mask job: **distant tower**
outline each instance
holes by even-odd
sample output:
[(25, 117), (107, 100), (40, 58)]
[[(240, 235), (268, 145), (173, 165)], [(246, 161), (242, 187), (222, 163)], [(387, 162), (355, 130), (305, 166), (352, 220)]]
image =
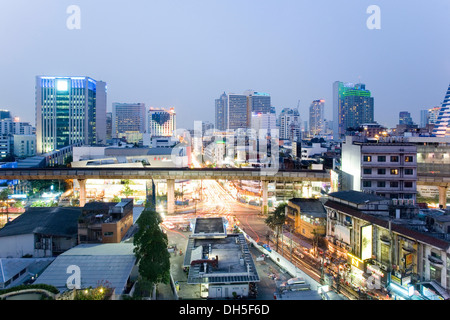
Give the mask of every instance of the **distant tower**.
[(325, 128), (324, 117), (324, 106), (325, 100), (321, 99), (322, 100), (315, 100), (311, 103), (309, 113), (309, 128), (310, 136), (313, 137), (319, 136), (323, 134)]
[(365, 88), (365, 84), (359, 83), (358, 84), (346, 83), (336, 81), (333, 85), (333, 136), (336, 141), (346, 134), (345, 133), (348, 128), (356, 128), (366, 123), (374, 123), (374, 99), (371, 95), (371, 92)]
[(433, 134), (437, 137), (441, 137), (450, 136), (450, 84), (441, 107), (440, 108), (438, 117), (435, 126), (433, 130)]
[(58, 77), (36, 76), (36, 138), (37, 154), (45, 153), (68, 146), (81, 143), (87, 145), (91, 145), (105, 142), (106, 138), (106, 83), (101, 81), (97, 81), (89, 77)]

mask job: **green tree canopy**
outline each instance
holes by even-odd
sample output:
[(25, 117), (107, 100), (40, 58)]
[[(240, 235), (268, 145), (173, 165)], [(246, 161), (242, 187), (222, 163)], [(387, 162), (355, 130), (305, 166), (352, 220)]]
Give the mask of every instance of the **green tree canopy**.
[(276, 237), (277, 241), (276, 246), (276, 250), (278, 250), (278, 244), (279, 234), (282, 229), (282, 227), (286, 221), (285, 208), (288, 205), (285, 203), (281, 203), (283, 204), (278, 205), (272, 213), (269, 213), (268, 217), (265, 219), (265, 223), (273, 230), (276, 232)]
[(168, 245), (168, 240), (167, 236), (162, 230), (160, 226), (162, 220), (159, 214), (155, 211), (147, 207), (140, 215), (137, 221), (138, 230), (134, 236), (133, 242), (135, 246), (134, 252), (136, 256), (139, 266), (139, 271), (140, 275), (144, 280), (149, 281), (155, 284), (160, 283), (164, 283), (168, 284), (170, 280), (170, 255), (167, 249)]

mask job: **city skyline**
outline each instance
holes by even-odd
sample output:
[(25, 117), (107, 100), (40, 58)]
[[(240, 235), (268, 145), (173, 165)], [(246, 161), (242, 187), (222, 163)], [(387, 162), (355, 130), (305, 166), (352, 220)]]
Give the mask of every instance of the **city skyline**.
[[(115, 101), (141, 101), (149, 107), (174, 107), (179, 116), (177, 127), (192, 128), (195, 120), (214, 121), (214, 100), (223, 92), (241, 92), (251, 89), (269, 93), (278, 114), (283, 108), (294, 108), (300, 99), (300, 112), (303, 119), (307, 115), (310, 102), (317, 99), (325, 99), (325, 119), (332, 119), (332, 85), (334, 81), (365, 83), (376, 98), (374, 119), (378, 122), (389, 127), (395, 126), (396, 120), (389, 111), (396, 115), (401, 111), (409, 111), (415, 122), (419, 122), (421, 110), (442, 104), (442, 91), (448, 87), (450, 76), (450, 59), (446, 53), (449, 45), (444, 40), (450, 25), (445, 15), (450, 6), (448, 2), (419, 3), (376, 1), (381, 10), (381, 30), (371, 30), (366, 27), (368, 1), (359, 2), (318, 4), (293, 1), (273, 2), (247, 2), (207, 3), (203, 1), (188, 4), (178, 1), (167, 4), (137, 1), (131, 9), (122, 2), (115, 3), (78, 1), (81, 10), (81, 30), (69, 30), (66, 26), (68, 3), (49, 0), (35, 3), (21, 1), (5, 4), (0, 15), (0, 36), (6, 48), (0, 66), (2, 70), (0, 106), (34, 125), (34, 79), (36, 75), (63, 76), (88, 76), (108, 83), (108, 112)], [(342, 46), (342, 37), (347, 33), (358, 39), (358, 46)], [(58, 45), (49, 50), (45, 37), (60, 38)], [(223, 51), (217, 52), (216, 48), (226, 39), (233, 39)], [(315, 44), (323, 45), (321, 50), (304, 50)], [(317, 24), (317, 16), (322, 24), (317, 28), (310, 28)], [(407, 97), (397, 92), (412, 92)], [(233, 23), (219, 18), (228, 16)], [(333, 50), (338, 44), (341, 50)]]

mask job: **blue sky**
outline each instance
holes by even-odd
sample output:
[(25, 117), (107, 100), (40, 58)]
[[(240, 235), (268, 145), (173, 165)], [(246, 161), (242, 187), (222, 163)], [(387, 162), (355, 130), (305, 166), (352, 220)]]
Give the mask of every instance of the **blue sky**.
[[(98, 0), (16, 0), (0, 2), (0, 108), (7, 108), (23, 120), (34, 124), (35, 104), (35, 75), (59, 75), (88, 76), (108, 82), (108, 110), (113, 102), (144, 102), (148, 107), (176, 107), (179, 128), (192, 128), (195, 120), (214, 120), (214, 101), (223, 91), (239, 93), (249, 89), (270, 93), (278, 112), (285, 107), (296, 107), (299, 99), (302, 118), (307, 121), (307, 111), (312, 99), (326, 99), (325, 116), (332, 119), (332, 83), (337, 80), (347, 82), (364, 82), (375, 98), (375, 121), (388, 126), (396, 126), (399, 111), (410, 111), (414, 120), (418, 123), (420, 110), (441, 104), (450, 81), (450, 18), (450, 0), (415, 1), (355, 0), (328, 1), (272, 0), (161, 0), (157, 1), (143, 0), (116, 1)], [(78, 5), (81, 10), (81, 30), (69, 30), (66, 26), (67, 15), (66, 10), (69, 5)], [(381, 10), (381, 30), (369, 30), (365, 24), (369, 16), (365, 11), (369, 5), (378, 5)]]

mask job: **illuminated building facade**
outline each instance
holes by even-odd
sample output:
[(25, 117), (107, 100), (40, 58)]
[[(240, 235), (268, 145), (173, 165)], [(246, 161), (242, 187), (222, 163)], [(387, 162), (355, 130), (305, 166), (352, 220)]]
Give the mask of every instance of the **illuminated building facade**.
[(158, 136), (163, 137), (172, 136), (174, 131), (176, 130), (176, 114), (174, 108), (170, 108), (169, 110), (163, 109), (158, 109), (150, 108), (148, 112), (148, 132), (152, 138), (152, 136)]
[(145, 104), (141, 103), (112, 103), (112, 138), (118, 138), (118, 135), (129, 132), (133, 132), (144, 133), (145, 129)]
[(37, 138), (36, 147), (39, 154), (50, 152), (70, 145), (81, 144), (91, 145), (106, 142), (106, 83), (101, 81), (97, 81), (89, 77), (58, 77), (36, 76), (36, 134)]
[[(426, 222), (406, 218), (396, 212), (393, 216), (392, 209), (398, 208), (388, 199), (363, 192), (349, 191), (330, 193), (324, 205), (327, 212), (327, 226), (326, 237), (329, 251), (335, 259), (334, 267), (340, 279), (370, 294), (382, 298), (407, 300), (422, 299), (440, 300), (449, 299), (450, 275), (447, 271), (450, 265), (450, 261), (447, 257), (450, 244), (448, 238), (428, 232)], [(388, 297), (383, 289), (387, 289), (391, 293)]]
[(439, 111), (439, 114), (435, 124), (435, 126), (433, 130), (433, 134), (437, 137), (441, 137), (450, 136), (450, 84), (441, 107)]
[(309, 126), (310, 136), (313, 137), (319, 136), (323, 134), (324, 132), (325, 127), (324, 118), (324, 106), (325, 100), (321, 99), (322, 100), (315, 100), (311, 103), (309, 111)]
[(374, 99), (371, 95), (371, 92), (365, 88), (365, 84), (359, 83), (358, 84), (346, 83), (336, 81), (333, 85), (333, 112), (334, 122), (333, 135), (335, 140), (341, 138), (345, 133), (348, 128), (356, 128), (365, 123), (374, 123)]

